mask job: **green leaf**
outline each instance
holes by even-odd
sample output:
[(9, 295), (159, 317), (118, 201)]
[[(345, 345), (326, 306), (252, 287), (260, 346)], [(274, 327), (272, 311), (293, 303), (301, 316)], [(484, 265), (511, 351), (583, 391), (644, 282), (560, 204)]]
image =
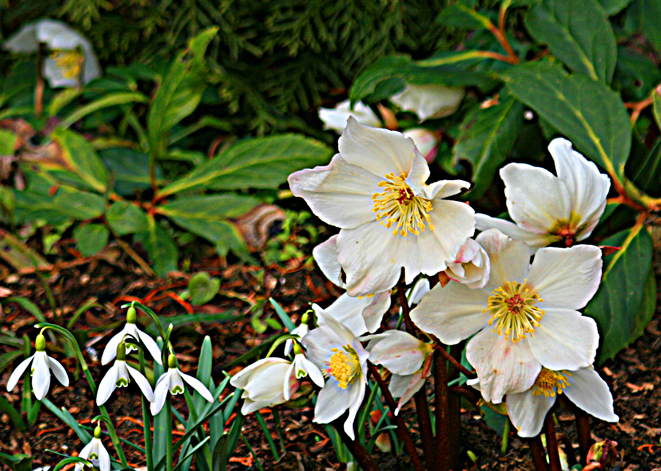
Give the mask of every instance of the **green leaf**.
[(639, 309), (636, 315), (632, 336), (630, 338), (630, 342), (632, 342), (639, 338), (644, 332), (646, 327), (652, 319), (656, 310), (657, 302), (657, 290), (656, 279), (654, 271), (654, 267), (652, 267), (649, 273), (643, 289), (643, 298)]
[(597, 0), (544, 0), (529, 10), (525, 20), (527, 29), (537, 41), (548, 44), (551, 52), (565, 63), (573, 71), (583, 73), (594, 79), (610, 83), (615, 68), (617, 53), (615, 37), (608, 18)]
[[(623, 231), (602, 242), (603, 245), (618, 246), (622, 248), (611, 255), (604, 257), (602, 281), (598, 291), (585, 308), (585, 315), (594, 318), (599, 328), (601, 347), (599, 355), (599, 364), (613, 357), (622, 349), (631, 343), (640, 329), (640, 325), (644, 319), (638, 320), (644, 295), (644, 290), (652, 264), (652, 239), (647, 229), (640, 224), (629, 230)], [(643, 306), (642, 317), (647, 315), (648, 310)]]
[(61, 121), (60, 126), (62, 128), (68, 128), (72, 125), (86, 116), (94, 112), (107, 107), (127, 104), (132, 103), (145, 103), (149, 101), (148, 97), (138, 92), (130, 92), (126, 93), (118, 93), (105, 96), (83, 106), (79, 107), (72, 113)]
[(152, 263), (152, 267), (157, 276), (164, 278), (169, 272), (177, 270), (178, 254), (178, 249), (171, 236), (157, 223), (152, 215), (148, 215), (148, 226), (146, 231), (142, 232), (136, 233), (135, 240), (143, 245), (149, 256)]
[(12, 297), (6, 299), (5, 302), (15, 302), (21, 306), (21, 307), (29, 312), (40, 322), (46, 322), (46, 318), (41, 310), (35, 303), (28, 299), (23, 297)]
[(81, 95), (83, 91), (81, 88), (67, 88), (55, 95), (48, 105), (48, 115), (53, 118), (56, 115), (66, 106)]
[(188, 290), (191, 296), (191, 301), (194, 306), (199, 306), (205, 304), (213, 299), (218, 292), (220, 287), (220, 280), (216, 278), (211, 278), (207, 272), (200, 272), (191, 277), (188, 286)]
[(106, 220), (114, 232), (119, 236), (147, 231), (149, 224), (147, 215), (142, 209), (135, 205), (125, 201), (117, 201), (111, 205), (106, 214)]
[(645, 145), (634, 138), (631, 155), (627, 162), (626, 173), (636, 187), (653, 197), (657, 197), (661, 196), (661, 140), (658, 140), (652, 150), (648, 151)]
[(108, 244), (109, 236), (109, 232), (107, 228), (100, 224), (88, 224), (84, 226), (78, 226), (74, 231), (74, 237), (78, 249), (84, 257), (88, 257), (93, 256), (100, 252)]
[(16, 143), (18, 139), (18, 135), (17, 134), (6, 129), (0, 129), (0, 156), (7, 155), (14, 155)]
[(4, 464), (12, 471), (32, 471), (32, 465), (33, 457), (29, 455), (21, 453), (13, 455), (10, 455), (0, 452), (0, 462)]
[(600, 3), (603, 9), (608, 16), (612, 16), (618, 13), (626, 7), (632, 0), (599, 0)]
[(655, 48), (657, 53), (661, 54), (661, 28), (658, 27), (661, 22), (661, 3), (657, 0), (634, 0), (627, 9), (627, 22), (634, 24), (637, 29), (642, 29), (646, 37)]
[(480, 198), (488, 188), (496, 172), (512, 149), (522, 127), (523, 123), (523, 104), (511, 96), (501, 97), (500, 103), (487, 109), (481, 109), (477, 107), (467, 115), (461, 125), (458, 139), (453, 151), (455, 161), (462, 159), (467, 160), (471, 163), (473, 170), (472, 174), (473, 186), (466, 196), (475, 199)]
[(612, 176), (622, 177), (631, 146), (631, 128), (629, 116), (623, 103), (617, 94), (601, 82), (595, 81), (582, 74), (567, 75), (560, 67), (547, 63), (530, 63), (513, 67), (508, 73), (508, 88), (515, 97), (535, 110), (538, 114), (572, 142), (577, 150), (596, 162)]
[(195, 169), (187, 175), (165, 187), (160, 194), (164, 196), (183, 191), (211, 189), (220, 190), (230, 190), (250, 188), (263, 188), (274, 189), (286, 181), (288, 175), (299, 169), (328, 163), (332, 153), (330, 148), (318, 141), (298, 135), (285, 134), (276, 136), (252, 139), (240, 142)]
[(653, 112), (655, 121), (658, 127), (661, 129), (661, 96), (660, 94), (655, 92), (653, 95)]
[(626, 47), (620, 46), (618, 49), (618, 58), (615, 71), (614, 81), (613, 85), (615, 89), (622, 89), (624, 101), (640, 101), (648, 97), (659, 83), (661, 83), (661, 72), (649, 57)]
[(93, 189), (100, 193), (105, 193), (108, 181), (108, 177), (105, 166), (96, 153), (91, 143), (75, 132), (61, 128), (57, 128), (52, 134), (52, 138), (61, 148), (61, 158), (64, 164), (64, 168), (74, 173)]
[(447, 26), (473, 30), (478, 29), (489, 29), (492, 25), (492, 24), (488, 17), (479, 13), (473, 8), (472, 8), (459, 2), (445, 8), (438, 17), (437, 21), (442, 24)]
[[(145, 154), (129, 148), (109, 148), (98, 152), (109, 171), (113, 176), (115, 181), (114, 190), (121, 195), (126, 196), (134, 196), (137, 191), (147, 190), (151, 188), (151, 184), (149, 174), (149, 156)], [(156, 177), (157, 183), (161, 181), (163, 177), (163, 172), (160, 166), (156, 165)]]
[(28, 268), (44, 268), (50, 265), (43, 257), (15, 236), (8, 232), (4, 231), (0, 231), (0, 257), (6, 262), (18, 271)]
[[(0, 396), (0, 411), (6, 414), (9, 418), (13, 426), (17, 431), (22, 432), (26, 431), (26, 426), (22, 419), (20, 414), (4, 397)], [(20, 354), (22, 352), (16, 352)], [(0, 367), (0, 372), (2, 369)]]

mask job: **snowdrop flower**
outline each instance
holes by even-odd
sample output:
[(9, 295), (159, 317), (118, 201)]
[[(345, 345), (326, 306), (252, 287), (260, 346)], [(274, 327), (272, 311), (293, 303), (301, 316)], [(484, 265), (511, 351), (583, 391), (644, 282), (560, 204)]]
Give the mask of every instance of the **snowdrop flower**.
[(461, 248), (454, 261), (447, 263), (448, 267), (445, 273), (451, 280), (464, 284), (470, 288), (482, 288), (488, 282), (490, 273), (490, 263), (489, 256), (479, 243), (472, 239), (468, 239)]
[(341, 228), (336, 240), (339, 264), (345, 273), (348, 294), (355, 297), (384, 292), (396, 285), (401, 273), (401, 267), (405, 268), (405, 283), (410, 284), (419, 273), (433, 275), (446, 269), (446, 260), (454, 260), (464, 241), (474, 233), (474, 211), (466, 204), (442, 199), (455, 194), (470, 186), (468, 182), (443, 180), (427, 186), (426, 181), (430, 174), (428, 165), (411, 140), (396, 132), (361, 125), (354, 118), (350, 118), (347, 127), (339, 140), (340, 153), (334, 157), (329, 165), (303, 170), (290, 175), (289, 181), (293, 194), (304, 198), (315, 214), (325, 222)]
[(32, 364), (31, 373), (32, 383), (32, 388), (36, 398), (41, 401), (48, 392), (50, 385), (50, 372), (52, 371), (59, 382), (65, 387), (69, 385), (69, 379), (65, 369), (58, 361), (48, 356), (45, 351), (46, 341), (44, 335), (40, 333), (37, 337), (35, 343), (36, 353), (21, 362), (10, 376), (7, 385), (7, 390), (12, 391), (30, 364)]
[(546, 246), (554, 242), (563, 241), (569, 247), (576, 241), (584, 240), (591, 234), (604, 210), (610, 185), (608, 176), (601, 174), (594, 163), (588, 161), (580, 154), (572, 149), (572, 143), (564, 139), (558, 138), (551, 142), (548, 149), (555, 163), (557, 177), (544, 169), (524, 164), (512, 163), (507, 165), (500, 170), (500, 174), (505, 184), (505, 193), (508, 212), (515, 223), (480, 214), (476, 216), (478, 229), (496, 228), (513, 238), (525, 241), (533, 250)]
[(308, 352), (308, 358), (322, 370), (327, 377), (326, 381), (318, 396), (315, 408), (315, 422), (325, 424), (337, 419), (348, 409), (349, 413), (344, 425), (344, 431), (351, 439), (355, 439), (353, 424), (365, 394), (367, 380), (366, 375), (367, 361), (369, 354), (350, 330), (322, 311), (318, 311), (318, 316), (323, 319), (324, 324), (308, 333), (302, 341)]
[(290, 400), (291, 392), (296, 390), (293, 387), (292, 380), (297, 380), (306, 376), (309, 376), (310, 378), (317, 386), (322, 387), (324, 386), (324, 379), (321, 370), (313, 363), (307, 359), (301, 348), (297, 343), (294, 347), (295, 356), (294, 360), (289, 367), (285, 378), (283, 392), (285, 400)]
[(467, 346), (467, 359), (477, 372), (483, 397), (487, 402), (500, 403), (505, 394), (523, 392), (531, 388), (543, 367), (555, 371), (576, 369), (590, 366), (594, 361), (599, 338), (595, 321), (580, 314), (577, 310), (585, 306), (597, 290), (600, 282), (602, 262), (600, 248), (593, 246), (581, 245), (570, 248), (540, 248), (530, 266), (528, 248), (523, 242), (513, 240), (494, 229), (481, 233), (477, 240), (486, 250), (491, 260), (491, 274), (489, 282), (482, 289), (472, 289), (460, 283), (450, 282), (444, 289), (438, 285), (428, 293), (411, 313), (411, 319), (422, 330), (437, 336), (445, 344), (455, 344), (473, 335)]
[[(106, 365), (115, 358), (119, 344), (124, 341), (126, 336), (129, 336), (136, 340), (140, 340), (144, 345), (158, 364), (162, 364), (160, 349), (157, 344), (149, 335), (137, 328), (136, 323), (137, 314), (135, 309), (132, 305), (127, 312), (126, 323), (123, 329), (109, 340), (103, 352), (101, 360), (102, 365)], [(128, 343), (125, 348), (129, 352), (137, 348), (132, 344)]]
[[(97, 425), (94, 431), (94, 436), (90, 442), (82, 449), (78, 456), (78, 457), (89, 460), (93, 465), (101, 471), (110, 471), (111, 468), (110, 457), (101, 440), (101, 436), (102, 434), (100, 425)], [(77, 462), (75, 466), (75, 471), (83, 471), (83, 464)]]
[(243, 390), (242, 397), (245, 401), (240, 412), (245, 415), (261, 409), (286, 402), (284, 386), (288, 384), (290, 388), (287, 392), (289, 398), (298, 388), (299, 384), (296, 380), (291, 367), (293, 363), (284, 359), (271, 357), (259, 360), (233, 376), (230, 380), (230, 385)]
[[(303, 314), (301, 320), (301, 324), (290, 332), (291, 335), (296, 335), (300, 338), (304, 337), (309, 331), (309, 325), (308, 327), (309, 317), (307, 312)], [(291, 338), (285, 341), (284, 353), (287, 357), (291, 353), (295, 342)]]
[(464, 88), (446, 87), (442, 85), (431, 84), (423, 85), (407, 84), (403, 91), (391, 97), (390, 100), (404, 110), (414, 112), (421, 121), (432, 118), (440, 118), (450, 115), (455, 112), (458, 108), (465, 95)]
[(117, 387), (126, 387), (130, 381), (130, 376), (134, 379), (149, 402), (154, 401), (154, 395), (148, 380), (137, 370), (127, 364), (125, 360), (126, 352), (125, 344), (121, 342), (118, 347), (117, 358), (114, 364), (100, 382), (97, 394), (97, 405), (103, 405)]
[(403, 135), (412, 139), (416, 147), (426, 160), (428, 164), (431, 164), (435, 159), (437, 152), (439, 139), (437, 137), (435, 133), (427, 129), (421, 128), (414, 128), (403, 131)]
[(49, 81), (51, 87), (73, 87), (85, 84), (101, 75), (99, 64), (90, 42), (80, 34), (62, 22), (48, 19), (43, 19), (33, 23), (26, 24), (3, 44), (3, 48), (14, 53), (32, 53), (38, 51), (40, 42), (45, 44), (51, 55), (44, 60), (42, 73)]
[(325, 108), (320, 108), (318, 113), (320, 119), (324, 124), (324, 129), (331, 129), (341, 135), (347, 125), (347, 121), (351, 116), (359, 122), (366, 125), (374, 127), (381, 127), (381, 122), (371, 108), (359, 101), (355, 103), (353, 111), (350, 106), (350, 99), (337, 104), (335, 108), (331, 109)]
[(612, 396), (607, 385), (591, 366), (573, 371), (554, 371), (542, 368), (531, 388), (523, 392), (517, 393), (511, 393), (507, 395), (507, 410), (513, 425), (517, 428), (520, 437), (533, 437), (540, 434), (546, 415), (556, 401), (556, 394), (564, 394), (575, 404), (586, 412), (602, 420), (609, 422), (617, 422), (620, 418), (614, 413)]
[(184, 382), (197, 391), (206, 400), (213, 403), (214, 399), (210, 392), (202, 382), (195, 378), (180, 371), (177, 366), (176, 358), (174, 354), (170, 354), (168, 358), (168, 368), (167, 372), (160, 376), (156, 384), (154, 392), (154, 399), (150, 405), (150, 409), (153, 416), (157, 415), (162, 409), (165, 402), (168, 391), (171, 395), (184, 394)]

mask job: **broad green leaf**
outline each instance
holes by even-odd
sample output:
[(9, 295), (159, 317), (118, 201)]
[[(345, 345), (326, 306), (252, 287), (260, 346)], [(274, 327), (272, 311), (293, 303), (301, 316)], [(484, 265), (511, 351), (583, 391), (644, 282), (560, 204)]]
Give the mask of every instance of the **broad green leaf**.
[(211, 278), (207, 272), (200, 272), (191, 277), (188, 286), (188, 290), (191, 296), (191, 301), (194, 306), (199, 306), (205, 304), (215, 297), (220, 287), (220, 280), (216, 278)]
[(74, 219), (83, 221), (96, 218), (102, 215), (105, 210), (105, 201), (101, 196), (91, 193), (63, 187), (60, 187), (53, 199), (54, 206), (62, 213)]
[(639, 189), (653, 197), (657, 197), (661, 196), (661, 140), (658, 140), (652, 150), (648, 150), (644, 144), (634, 137), (631, 154), (626, 167), (626, 175)]
[(178, 130), (170, 136), (169, 143), (171, 145), (190, 135), (199, 130), (206, 128), (213, 128), (225, 131), (231, 131), (232, 127), (226, 120), (223, 120), (214, 116), (202, 116), (197, 122), (186, 127)]
[(79, 177), (93, 189), (101, 193), (105, 192), (108, 181), (108, 177), (105, 166), (96, 153), (91, 143), (75, 132), (61, 128), (57, 128), (52, 135), (53, 140), (61, 147), (61, 158), (64, 164), (64, 169), (71, 171)]
[(9, 155), (13, 155), (15, 152), (15, 148), (18, 138), (17, 134), (6, 129), (0, 129), (0, 156)]
[(608, 16), (612, 16), (618, 13), (626, 7), (632, 0), (599, 0), (600, 3), (603, 9)]
[(96, 255), (99, 252), (108, 244), (109, 236), (109, 232), (107, 228), (100, 224), (88, 224), (84, 226), (78, 226), (74, 231), (74, 237), (78, 249), (84, 257), (88, 257)]
[(66, 106), (82, 94), (83, 90), (79, 88), (67, 88), (55, 95), (48, 105), (48, 114), (52, 117), (56, 115)]
[(172, 238), (156, 221), (152, 215), (148, 215), (148, 227), (146, 231), (135, 234), (135, 240), (143, 245), (149, 256), (154, 271), (159, 277), (164, 278), (169, 272), (177, 270), (178, 254), (178, 249)]
[(657, 0), (634, 0), (628, 7), (626, 12), (627, 16), (626, 20), (627, 26), (640, 30), (643, 32), (649, 41), (655, 48), (657, 53), (661, 53), (661, 28), (658, 27), (661, 23), (661, 3)]
[(462, 159), (470, 161), (473, 169), (472, 178), (474, 184), (467, 196), (473, 199), (480, 198), (488, 188), (496, 172), (512, 149), (523, 124), (523, 105), (511, 95), (502, 98), (499, 104), (486, 109), (481, 109), (477, 107), (466, 116), (460, 127), (460, 133), (453, 151), (455, 161)]
[(41, 309), (33, 302), (25, 297), (18, 296), (16, 297), (12, 297), (5, 300), (6, 303), (15, 302), (18, 304), (24, 309), (31, 313), (39, 322), (47, 322), (45, 317)]
[(610, 83), (615, 67), (617, 56), (615, 37), (607, 17), (597, 0), (544, 0), (529, 10), (525, 20), (527, 29), (537, 41), (548, 44), (551, 52), (565, 63), (573, 71), (583, 73), (594, 79)]
[(582, 74), (567, 75), (559, 66), (543, 62), (518, 65), (509, 70), (507, 83), (510, 92), (518, 99), (535, 110), (538, 114), (572, 142), (577, 150), (601, 166), (612, 176), (622, 177), (631, 146), (631, 127), (628, 113), (618, 94), (614, 92), (603, 83), (593, 80)]
[(52, 225), (58, 225), (74, 219), (83, 221), (96, 218), (102, 215), (105, 210), (105, 200), (99, 195), (74, 189), (70, 187), (54, 187), (56, 191), (54, 196), (40, 194), (29, 191), (18, 191), (14, 192), (15, 202), (15, 215), (18, 220), (27, 221), (34, 221), (43, 220)]
[[(637, 226), (629, 230), (623, 231), (602, 242), (601, 244), (622, 247), (617, 252), (604, 258), (602, 281), (598, 291), (585, 308), (585, 315), (595, 319), (599, 329), (601, 344), (599, 359), (600, 363), (613, 358), (622, 349), (631, 343), (642, 322), (638, 320), (644, 295), (644, 288), (649, 275), (652, 262), (652, 239), (647, 229), (643, 226)], [(643, 309), (642, 315), (647, 316), (647, 309)]]
[(127, 104), (132, 103), (145, 103), (149, 101), (148, 97), (138, 92), (130, 92), (128, 93), (118, 93), (105, 96), (78, 108), (68, 116), (61, 121), (60, 126), (62, 128), (67, 128), (91, 113), (107, 107)]
[(632, 335), (630, 338), (630, 342), (632, 342), (639, 338), (644, 332), (646, 327), (652, 319), (656, 310), (657, 302), (657, 288), (656, 279), (654, 271), (654, 267), (652, 267), (649, 273), (643, 289), (643, 298), (640, 307), (636, 316)]
[(327, 146), (318, 141), (298, 135), (286, 134), (276, 136), (252, 139), (240, 142), (195, 169), (187, 175), (165, 187), (159, 195), (164, 196), (183, 191), (211, 189), (220, 190), (230, 190), (250, 188), (265, 188), (274, 189), (286, 181), (288, 175), (299, 169), (328, 163), (332, 152)]
[(43, 268), (50, 265), (40, 254), (32, 249), (17, 237), (10, 233), (3, 230), (0, 233), (0, 257), (6, 262), (18, 271), (25, 269), (38, 267)]
[(30, 455), (21, 453), (10, 455), (0, 452), (0, 462), (4, 464), (9, 470), (14, 471), (32, 471), (33, 466), (32, 465), (33, 457)]
[[(121, 195), (128, 196), (134, 196), (135, 192), (150, 189), (151, 185), (149, 174), (149, 156), (130, 148), (121, 148), (115, 147), (100, 151), (99, 154), (109, 171), (113, 176), (115, 184), (113, 189)], [(157, 183), (162, 182), (163, 172), (159, 164), (156, 167), (156, 179)]]
[(146, 231), (149, 224), (147, 214), (137, 206), (125, 201), (118, 201), (111, 205), (106, 214), (106, 220), (114, 232), (119, 236)]
[(661, 83), (661, 72), (651, 59), (645, 55), (621, 45), (618, 49), (618, 58), (615, 71), (613, 88), (621, 90), (625, 101), (640, 101), (648, 97), (659, 83)]
[(489, 29), (492, 25), (490, 19), (486, 16), (478, 12), (473, 8), (459, 2), (445, 8), (438, 17), (438, 22), (447, 26), (474, 30), (477, 29)]

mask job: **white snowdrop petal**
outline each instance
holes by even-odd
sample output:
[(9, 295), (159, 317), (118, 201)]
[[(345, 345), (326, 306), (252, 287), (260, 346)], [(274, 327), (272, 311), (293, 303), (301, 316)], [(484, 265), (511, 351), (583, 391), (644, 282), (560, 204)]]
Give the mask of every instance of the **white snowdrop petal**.
[(154, 393), (149, 382), (146, 377), (142, 375), (139, 371), (132, 367), (127, 364), (127, 369), (131, 376), (135, 381), (141, 390), (146, 399), (151, 403), (154, 399)]
[(22, 361), (12, 373), (9, 378), (7, 384), (7, 390), (11, 392), (15, 387), (18, 382), (22, 377), (24, 373), (30, 365), (34, 358), (34, 354)]
[(65, 369), (61, 363), (51, 357), (47, 357), (48, 363), (51, 370), (59, 382), (65, 387), (69, 385), (69, 379), (67, 373)]
[(50, 382), (50, 370), (48, 366), (47, 356), (45, 352), (39, 352), (35, 353), (32, 365), (33, 370), (32, 377), (32, 387), (36, 398), (40, 400), (44, 398), (49, 390)]
[(170, 376), (169, 372), (166, 372), (159, 378), (155, 387), (154, 392), (154, 399), (150, 406), (150, 410), (153, 416), (156, 416), (162, 409), (165, 403), (166, 397), (169, 390)]
[(96, 402), (98, 406), (105, 404), (113, 392), (116, 388), (116, 384), (118, 376), (118, 366), (116, 362), (106, 373), (99, 384), (97, 392)]
[(186, 383), (187, 383), (196, 391), (206, 400), (213, 403), (214, 401), (213, 397), (211, 393), (207, 387), (200, 381), (196, 378), (190, 375), (186, 374), (182, 372), (178, 372)]

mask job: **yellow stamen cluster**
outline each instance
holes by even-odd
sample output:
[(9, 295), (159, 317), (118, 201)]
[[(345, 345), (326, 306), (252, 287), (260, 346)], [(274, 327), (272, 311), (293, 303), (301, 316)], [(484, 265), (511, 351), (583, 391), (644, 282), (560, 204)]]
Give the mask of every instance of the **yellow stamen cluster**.
[(362, 373), (359, 357), (355, 349), (348, 345), (344, 345), (342, 351), (336, 348), (332, 349), (333, 354), (328, 363), (329, 367), (326, 371), (327, 376), (333, 376), (339, 383), (339, 388), (346, 389), (348, 385), (354, 382)]
[(63, 77), (67, 79), (75, 79), (79, 77), (81, 73), (82, 65), (84, 59), (81, 53), (76, 50), (67, 51), (65, 50), (56, 50), (51, 53), (51, 57), (55, 62), (61, 72)]
[(394, 236), (399, 232), (405, 238), (409, 232), (416, 235), (425, 230), (425, 220), (429, 225), (429, 229), (433, 231), (435, 227), (431, 224), (429, 213), (433, 208), (430, 200), (415, 195), (406, 182), (406, 174), (402, 173), (399, 177), (392, 173), (385, 175), (385, 179), (377, 185), (385, 190), (380, 193), (376, 193), (371, 197), (374, 203), (373, 210), (376, 214), (376, 221), (383, 219), (380, 224), (389, 229), (395, 223)]
[(553, 371), (542, 367), (542, 368), (531, 389), (534, 396), (538, 396), (543, 395), (547, 397), (553, 397), (557, 394), (562, 394), (563, 389), (566, 389), (570, 384), (568, 378), (571, 377), (571, 373), (567, 371)]
[(532, 337), (535, 327), (539, 327), (539, 322), (546, 313), (535, 304), (543, 301), (535, 291), (531, 289), (526, 280), (522, 283), (513, 281), (493, 290), (488, 299), (488, 307), (483, 312), (491, 311), (492, 316), (489, 321), (490, 327), (495, 321), (496, 325), (493, 330), (507, 339), (511, 335), (512, 342), (518, 342), (528, 334)]

